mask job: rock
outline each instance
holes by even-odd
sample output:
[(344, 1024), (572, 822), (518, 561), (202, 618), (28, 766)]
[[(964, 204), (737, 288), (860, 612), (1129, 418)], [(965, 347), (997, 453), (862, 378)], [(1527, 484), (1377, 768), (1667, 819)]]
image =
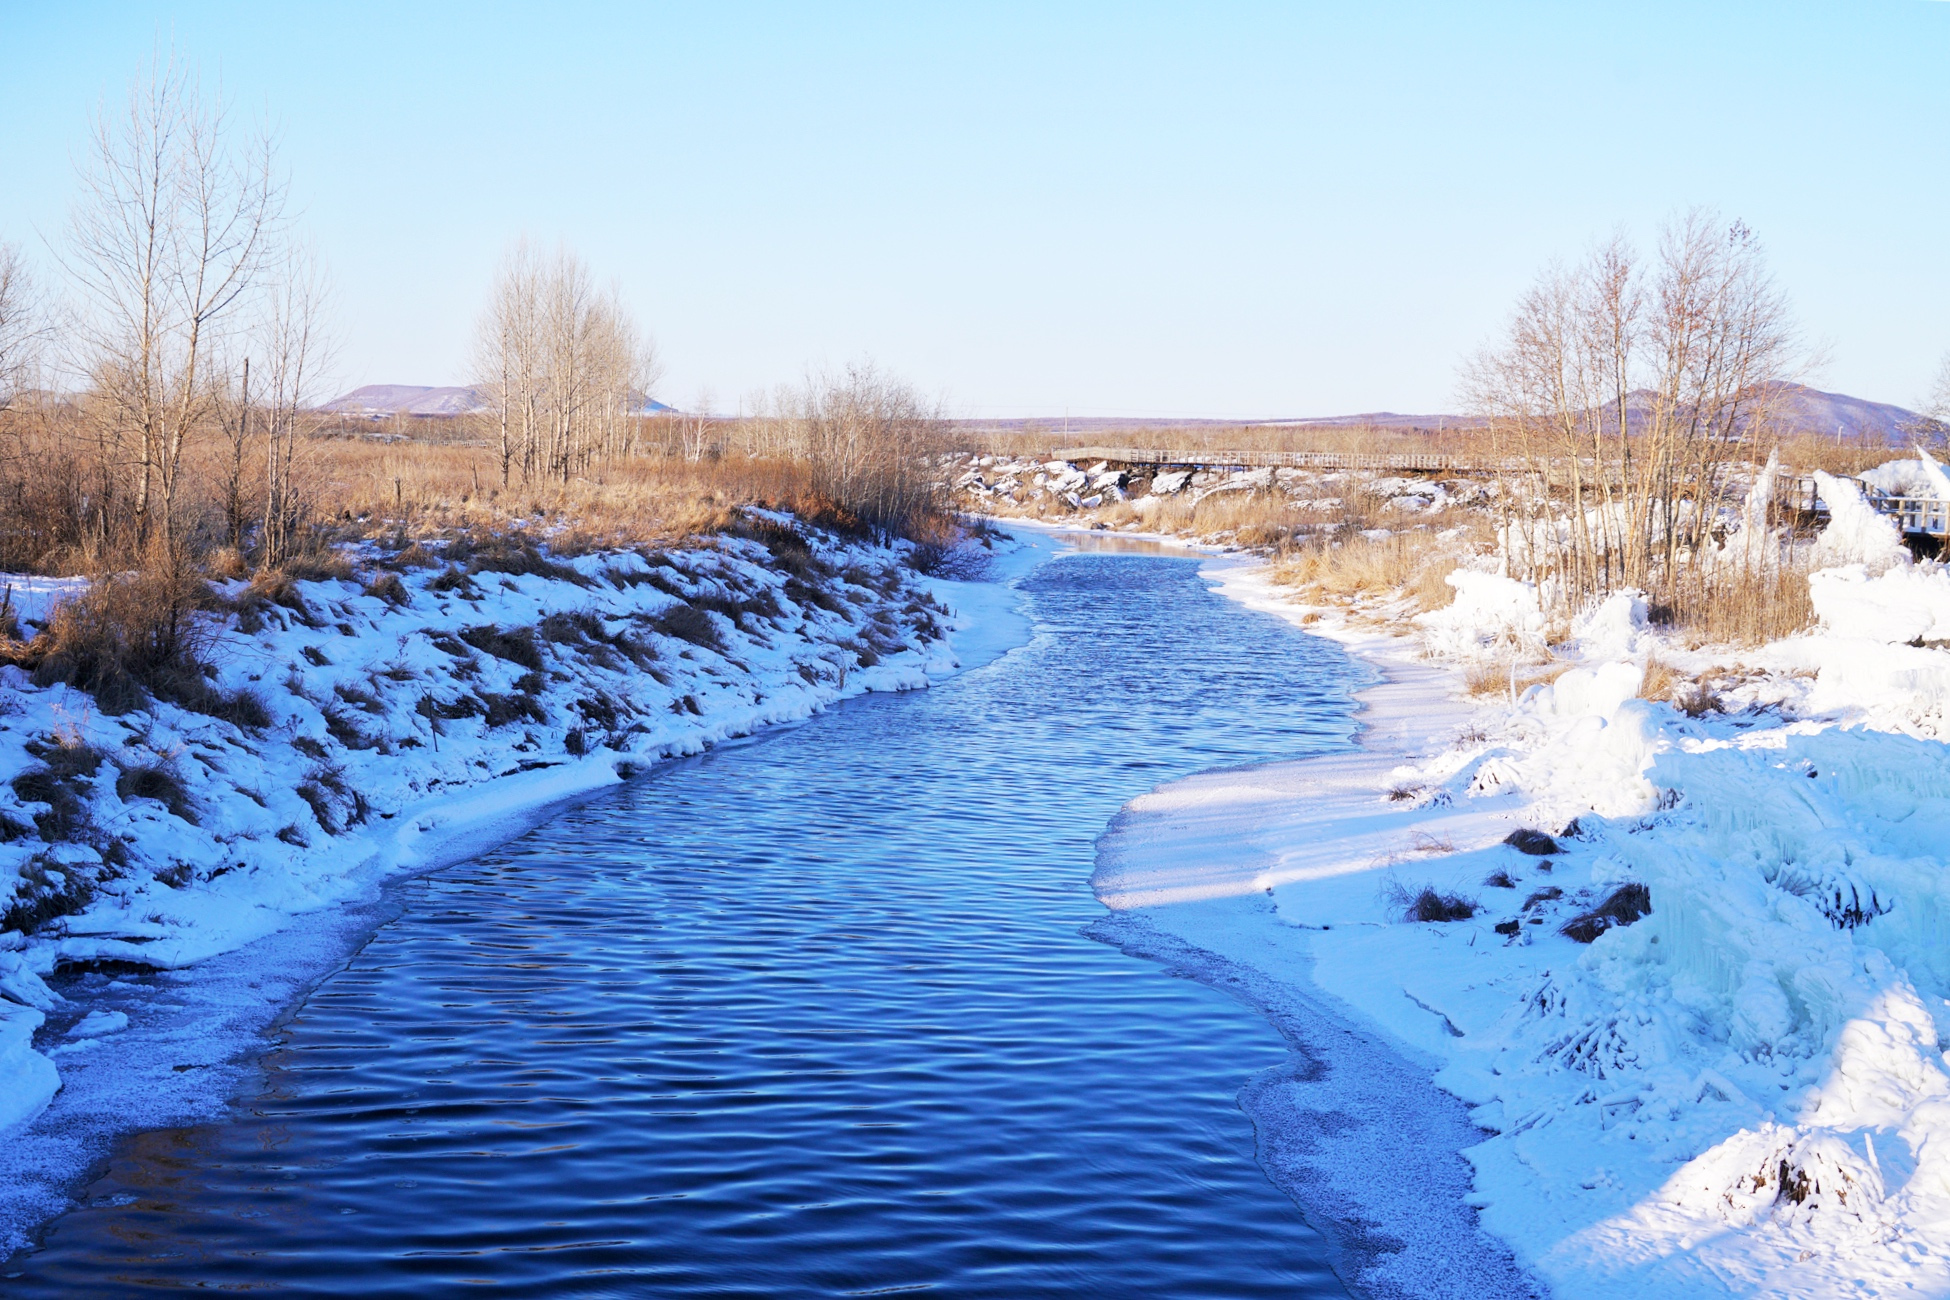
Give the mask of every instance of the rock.
[(1152, 482), (1152, 493), (1158, 495), (1173, 495), (1184, 489), (1193, 477), (1191, 471), (1165, 471), (1156, 475)]

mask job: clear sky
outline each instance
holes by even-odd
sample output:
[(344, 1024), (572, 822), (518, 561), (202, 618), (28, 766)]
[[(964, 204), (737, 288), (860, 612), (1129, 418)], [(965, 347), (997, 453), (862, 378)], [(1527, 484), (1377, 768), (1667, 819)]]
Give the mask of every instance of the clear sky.
[(308, 231), (337, 285), (342, 384), (464, 382), (471, 327), (500, 254), (517, 235), (567, 243), (616, 283), (665, 356), (665, 399), (734, 410), (741, 395), (824, 365), (871, 357), (963, 414), (1299, 415), (1452, 408), (1458, 359), (1489, 336), (1537, 268), (1622, 225), (1648, 243), (1665, 213), (1706, 204), (1757, 229), (1809, 335), (1829, 345), (1821, 386), (1906, 404), (1918, 400), (1950, 342), (1950, 4), (1934, 0), (1737, 3), (947, 4), (545, 4), (0, 3), (0, 240), (58, 240), (90, 114), (124, 93), (154, 47), (174, 45), (240, 106), (273, 119)]

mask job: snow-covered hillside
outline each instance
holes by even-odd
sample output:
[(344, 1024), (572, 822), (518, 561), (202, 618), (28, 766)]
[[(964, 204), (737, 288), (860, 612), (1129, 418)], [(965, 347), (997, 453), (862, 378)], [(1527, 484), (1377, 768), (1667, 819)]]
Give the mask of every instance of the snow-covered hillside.
[[(60, 1073), (34, 1039), (50, 1012), (64, 1024), (63, 1051), (123, 1028), (58, 1001), (41, 978), (63, 963), (122, 963), (178, 969), (252, 942), (304, 914), (359, 895), (387, 874), (455, 859), (516, 831), (549, 806), (617, 782), (650, 761), (808, 714), (848, 694), (919, 687), (954, 664), (943, 634), (954, 621), (938, 590), (906, 564), (907, 549), (845, 541), (780, 516), (754, 511), (734, 534), (683, 551), (595, 553), (562, 560), (517, 539), (488, 546), (358, 550), (358, 580), (227, 586), (232, 612), (211, 616), (217, 694), (260, 706), (226, 710), (245, 724), (163, 703), (114, 716), (68, 686), (36, 687), (19, 667), (0, 670), (0, 1012), (0, 1129), (32, 1118), (56, 1091)], [(28, 631), (79, 583), (12, 578), (13, 603)]]

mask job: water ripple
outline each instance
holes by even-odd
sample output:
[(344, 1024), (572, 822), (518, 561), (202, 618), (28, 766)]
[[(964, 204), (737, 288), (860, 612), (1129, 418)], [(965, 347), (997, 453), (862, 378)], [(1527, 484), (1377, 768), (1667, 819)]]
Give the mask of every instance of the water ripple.
[(1254, 1136), (1236, 1096), (1247, 1079), (1288, 1059), (1280, 1036), (1239, 1002), (1078, 934), (1102, 913), (1088, 889), (1093, 841), (1120, 804), (1154, 783), (1202, 768), (1304, 754), (1346, 741), (1348, 667), (1337, 651), (1213, 597), (1181, 558), (1084, 555), (1049, 564), (1029, 583), (1039, 630), (1029, 647), (923, 694), (863, 699), (791, 730), (670, 766), (481, 860), (400, 886), (402, 910), (282, 1025), (256, 1079), (225, 1121), (142, 1133), (121, 1143), (81, 1203), (13, 1266), (9, 1295), (129, 1294), (202, 1288), (417, 1297), (480, 1287), (533, 1296), (1283, 1296), (1344, 1294), (1324, 1265), (1326, 1248), (1253, 1162)]

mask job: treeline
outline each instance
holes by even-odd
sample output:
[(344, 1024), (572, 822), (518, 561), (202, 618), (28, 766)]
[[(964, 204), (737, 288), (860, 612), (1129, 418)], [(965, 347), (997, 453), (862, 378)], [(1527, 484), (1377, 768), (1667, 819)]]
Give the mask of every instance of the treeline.
[(318, 375), (330, 352), (323, 328), (324, 281), (287, 219), (285, 182), (266, 134), (247, 130), (179, 62), (158, 62), (119, 109), (98, 118), (82, 161), (79, 191), (55, 253), (64, 297), (31, 280), (18, 247), (0, 245), (0, 476), (7, 507), (0, 528), (0, 567), (80, 571), (178, 565), (214, 546), (250, 538), (268, 564), (282, 563), (296, 539), (301, 501), (294, 448), (307, 427)]
[[(598, 511), (614, 537), (621, 511), (605, 508), (603, 484), (625, 484), (631, 510), (706, 521), (717, 506), (768, 484), (767, 504), (818, 513), (834, 524), (882, 533), (939, 536), (946, 516), (923, 459), (939, 443), (939, 413), (906, 386), (864, 364), (768, 397), (742, 423), (649, 413), (660, 370), (651, 338), (573, 252), (515, 243), (489, 289), (475, 340), (472, 378), (492, 409), (469, 423), (468, 446), (356, 448), (343, 421), (319, 412), (334, 357), (328, 284), (290, 218), (285, 176), (267, 134), (237, 120), (180, 61), (158, 58), (125, 101), (93, 123), (67, 228), (50, 242), (49, 270), (35, 277), (20, 247), (0, 241), (0, 571), (106, 574), (276, 571), (326, 555), (337, 540), (408, 526), (504, 527), (537, 509), (539, 488), (555, 484), (554, 500)], [(667, 520), (643, 519), (643, 536), (667, 536)], [(434, 483), (450, 500), (425, 500)]]

